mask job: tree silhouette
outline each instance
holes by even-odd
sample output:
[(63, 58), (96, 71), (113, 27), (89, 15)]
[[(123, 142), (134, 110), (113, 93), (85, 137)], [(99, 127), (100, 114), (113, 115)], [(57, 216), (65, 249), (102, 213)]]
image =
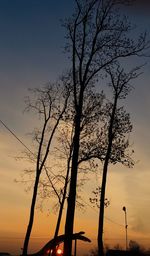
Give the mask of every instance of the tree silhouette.
[(39, 116), (42, 121), (42, 125), (41, 130), (35, 130), (33, 138), (36, 142), (38, 146), (37, 152), (35, 155), (29, 152), (28, 156), (32, 161), (36, 162), (35, 173), (35, 180), (34, 185), (31, 205), (30, 212), (29, 221), (24, 241), (23, 251), (23, 255), (27, 255), (29, 241), (32, 229), (34, 218), (34, 214), (37, 195), (39, 182), (41, 173), (45, 167), (48, 156), (53, 139), (57, 128), (60, 122), (61, 121), (66, 110), (69, 95), (69, 91), (66, 85), (61, 84), (57, 83), (55, 84), (50, 84), (40, 89), (35, 89), (31, 90), (33, 97), (26, 97), (26, 111), (34, 111)]
[(94, 85), (96, 84), (97, 80), (104, 71), (104, 68), (120, 59), (128, 57), (142, 55), (144, 51), (148, 46), (146, 39), (146, 34), (141, 34), (137, 40), (131, 39), (131, 34), (127, 34), (132, 30), (132, 25), (128, 22), (126, 17), (119, 16), (118, 7), (121, 5), (127, 4), (128, 0), (107, 0), (103, 1), (95, 0), (75, 0), (76, 6), (74, 14), (64, 23), (67, 30), (67, 40), (66, 49), (71, 60), (72, 66), (70, 72), (72, 79), (73, 100), (74, 112), (75, 116), (74, 121), (74, 130), (73, 147), (71, 167), (71, 172), (66, 220), (65, 227), (65, 234), (68, 239), (64, 242), (64, 256), (71, 256), (72, 244), (71, 236), (73, 232), (73, 226), (75, 213), (76, 191), (78, 172), (78, 165), (80, 149), (80, 141), (83, 111), (84, 102), (86, 97), (85, 94), (86, 89), (90, 86), (94, 91)]
[[(73, 109), (70, 104), (71, 100), (71, 91), (69, 91), (69, 98), (67, 98), (67, 103), (68, 105), (61, 119), (61, 123), (57, 129), (57, 134), (55, 134), (55, 141), (57, 140), (56, 146), (50, 154), (51, 158), (55, 157), (59, 163), (62, 159), (65, 163), (63, 167), (67, 171), (65, 176), (61, 170), (62, 168), (62, 162), (57, 164), (57, 169), (60, 169), (58, 175), (54, 174), (53, 166), (48, 166), (45, 163), (41, 169), (42, 175), (38, 182), (38, 197), (41, 201), (40, 205), (42, 204), (45, 198), (50, 198), (54, 194), (57, 198), (57, 202), (58, 216), (55, 230), (54, 235), (54, 239), (56, 239), (58, 235), (59, 230), (65, 201), (67, 197), (67, 188), (69, 181), (71, 157), (72, 159), (73, 140), (72, 140), (74, 133), (74, 114)], [(92, 155), (91, 147), (87, 148), (86, 143), (90, 138), (90, 142), (94, 144), (99, 123), (100, 112), (103, 104), (104, 98), (104, 93), (95, 93), (89, 89), (86, 92), (86, 101), (84, 102), (81, 132), (81, 142), (78, 166), (80, 173), (87, 173), (90, 167), (82, 167), (88, 162), (92, 159), (96, 157)], [(35, 134), (33, 131), (32, 135), (36, 142), (40, 143), (40, 131), (36, 129)], [(43, 144), (43, 149), (47, 144), (47, 137), (52, 129), (50, 128), (46, 129)], [(28, 158), (35, 164), (36, 158), (36, 154), (34, 155), (30, 152), (26, 152)], [(27, 102), (27, 111), (31, 106), (31, 101), (28, 97)], [(41, 98), (41, 90), (37, 89), (33, 92), (38, 94)], [(34, 170), (26, 170), (26, 173), (30, 174), (30, 175), (34, 173)], [(78, 185), (80, 186), (84, 184), (83, 179)], [(35, 103), (32, 102), (32, 108), (35, 109)], [(59, 104), (56, 100), (55, 104), (56, 108)], [(94, 137), (90, 136), (91, 130)], [(47, 104), (44, 100), (42, 104)], [(41, 116), (41, 109), (40, 112), (40, 119), (42, 119)], [(44, 172), (47, 176), (43, 177)], [(93, 170), (95, 165), (92, 165)], [(92, 128), (94, 123), (94, 129)], [(43, 94), (44, 89), (42, 89)], [(35, 101), (37, 101), (37, 96)], [(36, 110), (40, 107), (38, 106)], [(79, 201), (78, 204), (81, 205)]]
[(132, 131), (132, 127), (129, 114), (126, 112), (122, 106), (118, 106), (120, 100), (125, 100), (132, 88), (130, 84), (131, 80), (137, 78), (139, 74), (138, 73), (140, 67), (135, 68), (127, 73), (117, 64), (117, 65), (106, 68), (107, 75), (110, 77), (110, 81), (109, 85), (111, 88), (113, 97), (112, 102), (108, 102), (106, 105), (106, 112), (104, 112), (104, 125), (101, 130), (100, 138), (101, 144), (100, 150), (104, 151), (103, 159), (101, 158), (102, 163), (103, 161), (103, 170), (101, 190), (100, 199), (99, 224), (98, 229), (98, 245), (99, 255), (104, 255), (103, 248), (103, 231), (104, 213), (105, 197), (105, 193), (107, 178), (108, 167), (110, 163), (115, 164), (120, 163), (126, 166), (131, 167), (134, 165), (134, 161), (132, 160), (131, 155), (133, 152), (128, 150), (129, 144), (128, 138), (128, 134)]

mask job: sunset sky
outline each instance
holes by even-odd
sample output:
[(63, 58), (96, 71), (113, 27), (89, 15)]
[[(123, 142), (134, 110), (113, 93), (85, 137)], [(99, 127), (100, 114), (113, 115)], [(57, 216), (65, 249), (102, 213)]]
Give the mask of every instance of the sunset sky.
[[(32, 149), (32, 143), (30, 137), (26, 135), (33, 129), (34, 123), (31, 119), (30, 115), (23, 113), (24, 107), (24, 97), (29, 94), (27, 89), (41, 86), (49, 81), (53, 81), (67, 69), (68, 64), (68, 60), (63, 52), (63, 48), (65, 43), (65, 31), (61, 24), (60, 20), (71, 15), (73, 8), (73, 0), (63, 0), (59, 1), (55, 0), (0, 0), (0, 90), (0, 118), (28, 147)], [(133, 131), (130, 137), (130, 141), (135, 152), (134, 157), (136, 163), (134, 169), (128, 169), (119, 165), (119, 166), (110, 166), (107, 189), (107, 196), (110, 201), (110, 206), (106, 209), (106, 213), (104, 233), (105, 244), (113, 245), (119, 243), (125, 247), (124, 214), (121, 207), (126, 206), (128, 217), (128, 232), (129, 240), (135, 240), (147, 247), (150, 247), (150, 172), (149, 166), (150, 150), (150, 60), (146, 58), (141, 60), (140, 64), (147, 62), (147, 66), (143, 67), (143, 74), (133, 83), (134, 89), (127, 100), (126, 105), (127, 110), (131, 113), (131, 119), (133, 123)], [(0, 251), (7, 251), (13, 254), (20, 254), (28, 220), (29, 208), (31, 200), (31, 191), (26, 193), (24, 184), (14, 182), (15, 179), (20, 180), (22, 171), (26, 167), (27, 163), (22, 161), (16, 161), (16, 156), (20, 155), (24, 148), (6, 129), (0, 122), (0, 232)], [(91, 192), (98, 183), (98, 181), (94, 176), (90, 176), (88, 184), (83, 189), (83, 197), (85, 204), (85, 209), (76, 211), (75, 231), (85, 231), (87, 236), (92, 240), (92, 244), (88, 245), (80, 244), (85, 254), (90, 248), (94, 248), (96, 244), (98, 213), (98, 209), (90, 207), (89, 199)], [(33, 252), (39, 249), (52, 237), (54, 230), (56, 217), (51, 208), (51, 198), (50, 201), (50, 213), (37, 210), (30, 246), (30, 251)], [(137, 31), (147, 30), (150, 33), (150, 1), (146, 0), (138, 0), (136, 4), (128, 9), (128, 13), (131, 19), (137, 26)], [(130, 63), (132, 67), (136, 63)], [(63, 224), (61, 231), (63, 234)]]

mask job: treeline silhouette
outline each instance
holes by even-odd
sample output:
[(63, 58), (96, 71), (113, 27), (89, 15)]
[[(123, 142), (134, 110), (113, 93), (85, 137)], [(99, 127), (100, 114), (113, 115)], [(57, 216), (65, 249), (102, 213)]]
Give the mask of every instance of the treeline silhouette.
[[(105, 255), (108, 256), (150, 256), (150, 248), (148, 249), (138, 243), (138, 242), (131, 240), (129, 242), (128, 250), (123, 250), (122, 246), (120, 244), (116, 244), (112, 249), (110, 249), (108, 244), (105, 248)], [(98, 250), (96, 249), (94, 249), (89, 252), (91, 253), (87, 255), (89, 256), (98, 256)]]

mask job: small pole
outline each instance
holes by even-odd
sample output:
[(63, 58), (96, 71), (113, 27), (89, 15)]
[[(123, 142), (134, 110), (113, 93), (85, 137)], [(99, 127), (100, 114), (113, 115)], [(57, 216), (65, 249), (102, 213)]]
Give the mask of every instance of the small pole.
[(126, 240), (126, 252), (128, 249), (128, 237), (127, 234), (128, 236), (127, 231), (128, 226), (127, 223), (127, 213), (125, 205), (122, 210), (125, 212), (125, 226)]
[(77, 239), (75, 239), (75, 243), (74, 252), (74, 256), (78, 255), (77, 254)]

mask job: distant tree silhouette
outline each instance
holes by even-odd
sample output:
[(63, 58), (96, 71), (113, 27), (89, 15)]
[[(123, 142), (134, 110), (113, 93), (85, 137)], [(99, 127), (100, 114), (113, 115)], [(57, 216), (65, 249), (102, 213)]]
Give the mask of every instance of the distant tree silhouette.
[(114, 246), (114, 249), (118, 250), (122, 250), (122, 246), (118, 243)]
[(140, 246), (136, 241), (130, 240), (129, 243), (129, 250), (133, 252), (138, 253), (140, 252)]
[[(128, 33), (132, 30), (132, 25), (128, 22), (126, 17), (122, 17), (119, 15), (118, 8), (121, 5), (127, 4), (128, 0), (107, 0), (103, 1), (95, 0), (75, 0), (76, 6), (74, 14), (64, 23), (67, 30), (67, 39), (66, 50), (69, 54), (71, 60), (72, 66), (70, 71), (70, 75), (72, 79), (73, 101), (74, 112), (75, 116), (74, 121), (74, 127), (73, 148), (71, 166), (71, 172), (67, 210), (65, 228), (65, 234), (68, 238), (64, 244), (64, 256), (71, 256), (72, 244), (71, 236), (73, 233), (73, 226), (75, 213), (76, 193), (78, 170), (78, 165), (80, 149), (80, 141), (83, 112), (83, 108), (86, 96), (85, 93), (86, 89), (90, 86), (94, 91), (95, 85), (100, 75), (104, 73), (104, 68), (120, 59), (128, 57), (141, 55), (148, 45), (146, 41), (146, 34), (141, 34), (138, 39), (134, 41)], [(98, 246), (102, 246), (101, 241), (100, 241)]]
[(147, 255), (150, 255), (150, 251), (145, 249), (144, 246), (140, 245), (139, 243), (133, 240), (130, 240), (129, 243), (129, 251), (131, 251), (133, 255), (145, 255), (143, 254)]

